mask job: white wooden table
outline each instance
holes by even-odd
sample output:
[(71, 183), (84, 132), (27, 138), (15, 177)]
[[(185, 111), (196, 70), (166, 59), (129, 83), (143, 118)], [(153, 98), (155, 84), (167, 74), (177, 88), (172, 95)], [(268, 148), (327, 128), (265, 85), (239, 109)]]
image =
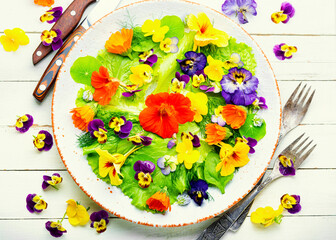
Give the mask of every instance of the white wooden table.
[[(285, 193), (301, 195), (302, 211), (295, 215), (286, 214), (280, 226), (275, 224), (266, 229), (256, 226), (250, 222), (249, 217), (238, 232), (225, 235), (224, 239), (304, 239), (308, 240), (321, 239), (336, 239), (336, 149), (335, 145), (336, 125), (336, 93), (336, 0), (290, 0), (296, 10), (296, 16), (287, 24), (273, 24), (269, 16), (280, 8), (282, 0), (258, 0), (258, 16), (250, 18), (250, 23), (243, 26), (257, 41), (268, 57), (273, 67), (280, 86), (281, 96), (283, 104), (297, 84), (303, 81), (317, 90), (313, 103), (302, 124), (287, 137), (280, 146), (280, 150), (300, 134), (305, 132), (314, 139), (318, 146), (294, 177), (282, 178), (263, 191), (254, 203), (252, 210), (270, 205), (274, 208), (278, 207), (280, 197)], [(51, 58), (50, 56), (34, 68), (30, 56), (38, 44), (41, 32), (51, 26), (39, 22), (39, 16), (47, 9), (33, 4), (33, 0), (1, 1), (0, 14), (0, 35), (7, 28), (19, 27), (26, 31), (31, 41), (28, 46), (20, 47), (16, 53), (6, 53), (0, 45), (0, 147), (1, 151), (0, 170), (0, 239), (53, 239), (44, 228), (45, 221), (61, 219), (66, 209), (66, 200), (72, 198), (81, 202), (84, 206), (91, 207), (90, 213), (94, 210), (99, 210), (98, 206), (79, 189), (67, 172), (55, 147), (49, 152), (40, 153), (34, 149), (32, 140), (39, 130), (44, 129), (51, 131), (51, 93), (41, 105), (32, 96), (32, 91)], [(201, 231), (214, 220), (210, 220), (194, 225), (177, 228), (153, 228), (134, 224), (111, 216), (111, 220), (105, 233), (98, 235), (88, 224), (84, 227), (72, 227), (67, 219), (62, 223), (68, 231), (62, 239), (195, 239)], [(25, 205), (25, 197), (30, 193), (42, 194), (49, 204), (48, 209), (40, 214), (32, 214), (27, 211)], [(275, 58), (272, 49), (274, 45), (284, 42), (297, 46), (299, 50), (292, 59), (287, 61), (280, 61)], [(52, 189), (42, 192), (41, 185), (42, 174), (52, 175), (55, 171), (65, 177), (59, 191)], [(29, 132), (22, 134), (16, 132), (13, 126), (17, 115), (28, 113), (34, 115), (35, 123)], [(223, 0), (196, 0), (220, 11)], [(68, 6), (72, 0), (56, 0), (54, 6)], [(135, 1), (123, 0), (122, 5)]]

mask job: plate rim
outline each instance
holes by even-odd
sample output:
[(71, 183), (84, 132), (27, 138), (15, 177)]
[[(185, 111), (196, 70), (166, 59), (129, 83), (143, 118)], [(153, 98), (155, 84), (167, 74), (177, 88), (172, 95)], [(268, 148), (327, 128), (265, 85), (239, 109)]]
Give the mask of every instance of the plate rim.
[[(247, 192), (237, 199), (231, 204), (222, 210), (214, 214), (204, 218), (198, 219), (197, 218), (194, 222), (190, 222), (181, 224), (154, 224), (141, 221), (135, 221), (120, 214), (104, 206), (88, 192), (84, 188), (77, 180), (68, 167), (61, 152), (55, 132), (54, 115), (54, 101), (56, 89), (57, 82), (59, 81), (59, 75), (58, 73), (55, 83), (53, 91), (52, 101), (51, 108), (51, 113), (52, 129), (56, 147), (63, 163), (71, 177), (78, 186), (86, 195), (103, 209), (116, 216), (127, 221), (141, 225), (149, 226), (154, 227), (177, 227), (186, 226), (202, 222), (212, 218), (226, 211), (235, 205), (247, 195), (256, 185), (263, 176), (267, 170), (268, 166), (266, 167), (253, 184), (251, 188)], [(227, 16), (221, 12), (213, 8), (201, 3), (194, 2), (187, 0), (142, 0), (136, 2), (127, 4), (112, 11), (102, 17), (94, 23), (82, 34), (78, 40), (84, 36), (88, 31), (95, 27), (95, 25), (101, 22), (101, 20), (112, 14), (116, 11), (132, 6), (137, 5), (148, 2), (170, 2), (177, 1), (181, 2), (200, 6), (204, 7), (221, 15), (242, 30), (256, 45), (264, 57), (274, 78), (278, 97), (279, 101), (280, 112), (279, 121), (279, 127), (278, 131), (277, 140), (273, 148), (273, 152), (267, 164), (269, 165), (274, 155), (279, 141), (280, 131), (282, 124), (282, 117), (283, 116), (279, 85), (273, 69), (266, 55), (262, 49), (252, 36), (240, 25)], [(69, 56), (71, 52), (79, 42), (77, 40), (68, 53), (68, 55), (64, 58), (63, 63), (64, 63)], [(59, 70), (60, 73), (65, 65), (62, 64)]]

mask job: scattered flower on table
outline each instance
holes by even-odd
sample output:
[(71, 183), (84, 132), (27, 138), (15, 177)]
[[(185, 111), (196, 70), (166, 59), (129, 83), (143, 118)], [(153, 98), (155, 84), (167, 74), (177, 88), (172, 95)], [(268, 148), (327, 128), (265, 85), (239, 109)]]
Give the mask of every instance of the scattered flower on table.
[(294, 195), (284, 194), (281, 198), (280, 200), (282, 207), (286, 209), (289, 213), (294, 214), (295, 214), (301, 211), (300, 198), (300, 196), (298, 195)]
[(224, 60), (224, 64), (223, 67), (228, 70), (235, 67), (239, 67), (240, 68), (244, 66), (244, 64), (241, 60), (241, 59), (240, 55), (236, 53), (232, 53), (229, 60), (225, 61)]
[(281, 8), (279, 12), (276, 12), (271, 15), (271, 20), (275, 23), (277, 24), (281, 22), (285, 24), (292, 18), (293, 18), (294, 14), (295, 14), (295, 10), (293, 6), (288, 2), (284, 2), (281, 4)]
[(279, 170), (282, 175), (287, 176), (294, 176), (296, 172), (294, 167), (294, 163), (293, 160), (283, 155), (279, 155)]
[(82, 225), (82, 226), (87, 224), (90, 219), (89, 215), (86, 208), (74, 200), (72, 198), (65, 202), (68, 204), (66, 211), (66, 215), (68, 216), (69, 222), (72, 226)]
[(35, 147), (40, 151), (48, 151), (52, 148), (53, 144), (53, 138), (51, 134), (48, 131), (42, 130), (37, 134), (37, 136), (33, 138), (35, 139), (33, 141)]
[(55, 186), (57, 185), (63, 181), (63, 178), (59, 175), (61, 174), (55, 173), (51, 176), (45, 175), (43, 175), (43, 179), (42, 188), (44, 190), (50, 186), (52, 186), (54, 188), (59, 189)]
[(227, 176), (233, 173), (234, 172), (236, 167), (242, 167), (246, 165), (249, 161), (248, 155), (250, 148), (246, 143), (242, 142), (237, 142), (233, 148), (230, 144), (227, 144), (222, 142), (219, 144), (221, 148), (219, 153), (220, 157), (220, 161), (217, 165), (216, 168), (216, 172), (220, 172), (221, 176)]
[(187, 194), (189, 193), (184, 192), (184, 193), (177, 196), (176, 200), (177, 204), (181, 206), (185, 206), (189, 204), (191, 201), (191, 199), (189, 195)]
[(196, 16), (192, 14), (189, 15), (187, 19), (187, 26), (188, 26), (190, 30), (195, 31), (197, 32), (194, 38), (194, 42), (193, 51), (195, 51), (198, 47), (202, 47), (206, 46), (211, 43), (219, 47), (225, 47), (228, 45), (229, 35), (226, 33), (213, 27), (211, 22), (207, 15), (205, 13), (199, 12), (196, 18)]
[(192, 85), (195, 89), (196, 88), (200, 87), (201, 84), (206, 81), (206, 76), (204, 72), (204, 70), (198, 70), (192, 77)]
[(54, 0), (34, 0), (34, 3), (41, 6), (46, 6), (50, 7), (54, 4)]
[(62, 226), (61, 222), (59, 222), (47, 221), (45, 224), (45, 228), (49, 231), (50, 235), (56, 238), (60, 237), (65, 233), (67, 233), (66, 229)]
[(208, 66), (205, 67), (204, 72), (208, 77), (210, 79), (214, 81), (218, 82), (222, 80), (224, 73), (224, 69), (223, 71), (224, 64), (223, 62), (219, 60), (213, 59), (211, 55), (210, 54), (207, 58)]
[(200, 152), (198, 150), (194, 150), (193, 147), (192, 141), (188, 139), (184, 139), (183, 141), (178, 144), (177, 145), (176, 150), (178, 154), (177, 157), (179, 163), (184, 163), (185, 168), (187, 169), (191, 169), (194, 163), (195, 163), (199, 160), (200, 156)]
[(214, 115), (212, 115), (211, 119), (212, 123), (216, 123), (220, 126), (222, 126), (222, 127), (226, 125), (226, 123), (225, 119), (224, 119), (222, 114), (223, 108), (223, 106), (218, 106), (215, 110)]
[(225, 120), (227, 124), (231, 126), (231, 128), (235, 129), (239, 129), (245, 123), (247, 115), (245, 108), (240, 106), (229, 104), (228, 104), (224, 106), (222, 110), (222, 115)]
[(247, 106), (252, 104), (256, 100), (257, 96), (256, 90), (257, 90), (259, 84), (259, 80), (254, 75), (253, 77), (251, 72), (243, 68), (239, 68), (235, 67), (235, 68), (230, 69), (228, 74), (224, 75), (220, 83), (222, 87), (222, 95), (225, 100), (227, 104), (231, 104)]
[(227, 139), (232, 136), (232, 132), (228, 129), (229, 128), (223, 127), (215, 123), (210, 123), (206, 125), (206, 132), (205, 132), (207, 136), (205, 140), (209, 145), (216, 145), (220, 143), (223, 140)]
[(260, 109), (268, 109), (268, 106), (266, 104), (266, 99), (263, 97), (257, 97), (255, 101), (252, 103), (252, 107), (255, 109), (259, 110)]
[(280, 43), (282, 44), (275, 45), (273, 49), (273, 51), (277, 59), (281, 60), (290, 59), (293, 57), (293, 53), (296, 53), (297, 51), (297, 47), (293, 46), (290, 46), (284, 43)]
[(279, 224), (280, 224), (283, 216), (282, 214), (283, 210), (283, 207), (280, 205), (278, 209), (276, 210), (275, 211), (272, 207), (268, 206), (264, 208), (257, 208), (251, 215), (251, 222), (253, 223), (260, 224), (265, 227), (267, 227), (274, 223), (275, 222)]
[(177, 61), (180, 65), (182, 72), (190, 76), (191, 77), (199, 71), (202, 71), (205, 67), (207, 63), (207, 57), (202, 53), (197, 53), (193, 51), (189, 51), (185, 53), (185, 58), (186, 59), (182, 60), (177, 59)]
[(155, 169), (155, 164), (150, 161), (138, 161), (134, 163), (133, 168), (136, 173), (134, 177), (138, 182), (138, 185), (142, 188), (148, 188), (152, 182), (153, 180), (151, 176), (151, 175)]
[(106, 41), (105, 46), (106, 50), (111, 53), (127, 56), (130, 54), (131, 49), (131, 45), (133, 37), (133, 29), (126, 29), (124, 28), (120, 30), (122, 31), (118, 31), (112, 34), (111, 34), (110, 38)]
[(28, 131), (31, 126), (32, 126), (34, 121), (33, 117), (29, 114), (25, 114), (17, 119), (16, 122), (15, 126), (17, 131), (21, 132), (19, 133), (24, 133)]
[(152, 40), (155, 42), (161, 42), (163, 41), (166, 34), (169, 30), (169, 27), (167, 26), (161, 26), (161, 21), (158, 19), (153, 20), (155, 21), (150, 20), (146, 20), (142, 26), (141, 29), (144, 34), (145, 37), (150, 36), (152, 36)]
[(250, 137), (246, 138), (244, 135), (242, 138), (238, 137), (237, 139), (236, 137), (236, 142), (242, 142), (247, 144), (250, 148), (249, 153), (251, 154), (255, 153), (255, 149), (254, 148), (257, 144), (258, 143), (256, 139)]
[(157, 61), (158, 60), (158, 56), (155, 54), (154, 53), (154, 49), (150, 49), (152, 50), (141, 52), (139, 55), (139, 62), (146, 64), (152, 67)]
[(57, 21), (61, 16), (63, 12), (63, 8), (60, 6), (61, 7), (57, 7), (51, 8), (47, 11), (40, 17), (40, 21), (42, 22), (46, 22), (50, 24), (57, 22)]
[(208, 99), (207, 95), (201, 92), (198, 93), (188, 92), (186, 96), (187, 97), (190, 99), (191, 103), (191, 110), (195, 113), (194, 117), (194, 121), (197, 122), (197, 123), (202, 121), (203, 119), (202, 115), (206, 115), (208, 113), (208, 109), (207, 102), (208, 104)]
[(171, 87), (172, 92), (176, 93), (180, 93), (185, 87), (188, 82), (189, 84), (190, 79), (190, 76), (185, 74), (183, 75), (182, 75), (178, 72), (175, 73), (175, 78), (173, 78), (171, 82), (172, 84), (172, 89)]
[(75, 127), (83, 131), (88, 131), (87, 129), (89, 122), (91, 122), (93, 120), (95, 113), (93, 109), (90, 106), (86, 105), (84, 106), (75, 108), (70, 111), (72, 114), (73, 123)]
[(8, 52), (13, 51), (17, 51), (20, 45), (25, 45), (29, 44), (29, 39), (25, 32), (21, 29), (19, 28), (15, 28), (11, 30), (9, 29), (4, 30), (4, 36), (3, 34), (0, 38), (0, 42), (3, 46), (4, 50)]
[(182, 132), (181, 135), (181, 140), (183, 141), (185, 139), (191, 140), (193, 145), (193, 147), (197, 148), (201, 146), (199, 137), (198, 136), (191, 133), (192, 132), (186, 133), (187, 132)]
[(178, 161), (176, 157), (168, 155), (165, 155), (157, 160), (157, 165), (161, 170), (162, 174), (167, 175), (171, 174), (169, 173), (171, 172), (175, 172), (176, 168), (177, 164), (178, 166)]
[(222, 9), (223, 13), (229, 16), (233, 15), (238, 16), (238, 19), (241, 24), (245, 24), (248, 23), (247, 14), (252, 14), (250, 15), (256, 16), (257, 14), (256, 7), (257, 9), (257, 3), (253, 0), (225, 0), (225, 1), (222, 6)]
[(207, 193), (208, 188), (208, 184), (203, 180), (199, 180), (195, 181), (191, 181), (190, 184), (190, 189), (188, 192), (188, 193), (192, 200), (194, 200), (195, 203), (200, 206), (202, 205), (204, 199), (208, 199), (209, 197)]
[(177, 37), (173, 37), (171, 38), (167, 38), (160, 43), (160, 48), (163, 52), (168, 53), (176, 53), (178, 52), (178, 48), (177, 43), (178, 45), (179, 39)]
[(95, 119), (90, 122), (89, 121), (88, 127), (88, 131), (89, 131), (92, 138), (97, 138), (98, 142), (99, 143), (101, 144), (106, 143), (107, 139), (107, 131), (104, 127), (104, 122), (100, 119)]
[(51, 31), (45, 30), (43, 31), (41, 35), (41, 40), (43, 45), (45, 46), (49, 46), (51, 45), (54, 51), (59, 49), (63, 45), (63, 41), (61, 37), (62, 32), (61, 31), (60, 29), (56, 29), (54, 30), (49, 30)]
[(122, 93), (122, 95), (125, 97), (132, 97), (138, 92), (142, 91), (142, 89), (138, 89), (138, 85), (127, 85), (124, 87), (126, 90), (127, 91)]
[(163, 213), (164, 212), (168, 210), (171, 211), (171, 208), (170, 199), (165, 189), (162, 190), (157, 192), (148, 199), (147, 198), (146, 204), (148, 205), (149, 209), (155, 210)]
[[(139, 118), (140, 124), (144, 130), (157, 134), (163, 138), (171, 138), (174, 133), (178, 133), (179, 124), (184, 124), (187, 122), (192, 122), (194, 118), (195, 113), (190, 109), (191, 105), (191, 101), (186, 97), (181, 94), (177, 93), (171, 93), (163, 92), (156, 94), (152, 94), (147, 97), (145, 103), (147, 107), (140, 112)], [(168, 127), (162, 127), (164, 126), (170, 126)]]
[(121, 118), (116, 117), (112, 117), (109, 122), (109, 127), (114, 130), (114, 133), (123, 139), (128, 137), (133, 127), (133, 123), (131, 121), (127, 121), (125, 117), (123, 116), (119, 117)]
[(153, 139), (147, 136), (143, 136), (140, 134), (138, 134), (127, 138), (127, 140), (131, 142), (135, 145), (137, 146), (144, 145), (142, 146), (147, 146), (151, 145), (151, 144), (153, 140)]
[(93, 94), (91, 90), (86, 90), (83, 92), (83, 96), (82, 97), (85, 102), (89, 102), (93, 101)]
[(95, 89), (93, 96), (93, 99), (98, 102), (98, 104), (102, 105), (106, 105), (110, 102), (112, 98), (116, 93), (120, 84), (120, 81), (116, 78), (110, 77), (107, 67), (101, 66), (98, 73), (98, 71), (94, 71), (91, 76), (91, 84)]
[(31, 213), (37, 212), (37, 213), (41, 212), (46, 209), (48, 205), (46, 201), (42, 199), (42, 197), (35, 194), (28, 194), (26, 198), (26, 206), (27, 210)]
[(168, 149), (172, 149), (176, 144), (177, 141), (176, 134), (175, 132), (172, 136), (172, 139), (168, 142), (167, 147)]
[(141, 87), (145, 84), (151, 83), (152, 79), (153, 70), (151, 66), (146, 64), (142, 64), (134, 67), (131, 67), (130, 69), (132, 73), (129, 78), (132, 83)]
[(90, 225), (91, 228), (95, 228), (97, 232), (98, 233), (102, 233), (106, 231), (108, 223), (109, 223), (108, 214), (105, 210), (100, 210), (102, 211), (94, 212), (90, 215), (91, 224)]

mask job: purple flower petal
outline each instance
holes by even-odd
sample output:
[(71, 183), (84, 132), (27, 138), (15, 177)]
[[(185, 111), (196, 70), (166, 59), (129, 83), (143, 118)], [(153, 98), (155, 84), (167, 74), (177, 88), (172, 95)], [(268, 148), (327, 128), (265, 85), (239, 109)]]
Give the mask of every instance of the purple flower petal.
[(284, 167), (281, 163), (280, 161), (279, 164), (279, 170), (282, 175), (287, 176), (294, 176), (296, 172), (294, 166), (293, 162), (291, 160), (292, 166), (293, 167)]
[(230, 16), (231, 15), (235, 14), (237, 12), (238, 8), (236, 0), (226, 0), (222, 5), (222, 9), (223, 13)]
[(293, 6), (288, 2), (283, 2), (281, 6), (281, 12), (282, 10), (284, 14), (285, 14), (290, 18), (287, 18), (288, 20), (294, 16), (295, 12), (295, 10)]
[(145, 136), (141, 136), (141, 142), (143, 146), (147, 146), (151, 145), (153, 139), (149, 137)]
[(166, 158), (162, 157), (158, 159), (157, 162), (157, 166), (162, 169), (165, 168), (165, 159)]
[(176, 140), (173, 139), (169, 141), (167, 145), (167, 148), (172, 149), (176, 144)]
[(52, 45), (52, 49), (55, 51), (61, 48), (63, 44), (63, 40), (60, 38), (55, 41), (53, 41)]
[(300, 204), (296, 204), (294, 205), (293, 206), (293, 207), (289, 209), (287, 209), (288, 212), (292, 214), (295, 214), (301, 211), (301, 205)]
[(169, 165), (167, 166), (166, 167), (161, 169), (162, 174), (165, 175), (169, 175), (171, 171), (171, 169)]

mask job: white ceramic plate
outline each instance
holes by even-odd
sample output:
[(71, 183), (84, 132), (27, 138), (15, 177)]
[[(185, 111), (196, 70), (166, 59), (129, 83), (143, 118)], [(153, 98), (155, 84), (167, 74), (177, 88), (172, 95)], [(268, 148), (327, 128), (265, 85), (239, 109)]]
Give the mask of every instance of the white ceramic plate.
[[(192, 224), (211, 218), (223, 212), (235, 204), (249, 192), (258, 181), (266, 169), (273, 155), (277, 141), (280, 127), (281, 109), (278, 86), (269, 62), (262, 51), (256, 43), (241, 27), (219, 12), (202, 5), (179, 0), (161, 0), (159, 1), (145, 1), (127, 6), (114, 11), (100, 20), (90, 28), (76, 44), (69, 54), (61, 70), (55, 86), (52, 107), (52, 118), (54, 135), (58, 150), (62, 159), (70, 174), (83, 191), (98, 204), (108, 211), (126, 220), (145, 225), (171, 227)], [(127, 21), (127, 15), (134, 16), (135, 24), (142, 25), (147, 18), (153, 19), (160, 18), (166, 15), (176, 15), (184, 19), (187, 14), (205, 12), (214, 23), (215, 27), (220, 29), (237, 39), (237, 42), (243, 42), (252, 47), (257, 61), (256, 75), (260, 81), (258, 93), (266, 98), (269, 109), (261, 113), (267, 124), (267, 134), (257, 145), (256, 152), (251, 158), (250, 162), (236, 173), (233, 180), (227, 185), (226, 192), (222, 195), (219, 190), (210, 188), (209, 192), (215, 201), (207, 201), (200, 207), (193, 203), (184, 208), (174, 203), (171, 210), (164, 215), (151, 213), (139, 210), (132, 205), (130, 199), (122, 193), (120, 189), (113, 187), (98, 179), (91, 169), (77, 144), (77, 137), (81, 132), (74, 127), (69, 111), (75, 107), (75, 101), (78, 91), (82, 86), (71, 79), (70, 68), (77, 58), (89, 55), (96, 56), (99, 50), (104, 48), (105, 41), (109, 38), (111, 33), (120, 30), (119, 22)]]

